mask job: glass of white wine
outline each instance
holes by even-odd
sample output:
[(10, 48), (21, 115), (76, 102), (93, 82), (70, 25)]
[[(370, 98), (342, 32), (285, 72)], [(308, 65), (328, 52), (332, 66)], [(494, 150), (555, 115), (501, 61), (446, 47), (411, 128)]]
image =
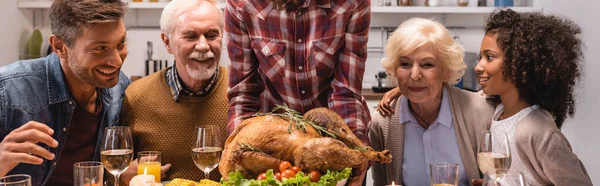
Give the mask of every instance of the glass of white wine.
[(525, 180), (523, 175), (518, 171), (513, 169), (513, 170), (507, 172), (504, 176), (499, 182), (502, 184), (500, 185), (513, 186), (527, 186), (527, 184)]
[(482, 173), (487, 174), (494, 177), (499, 180), (506, 174), (509, 169), (511, 165), (511, 154), (509, 145), (509, 141), (507, 135), (503, 132), (499, 132), (493, 133), (487, 130), (481, 132), (482, 134), (478, 149), (477, 158), (478, 166)]
[(209, 180), (209, 175), (211, 171), (217, 167), (220, 160), (222, 149), (222, 142), (221, 137), (216, 126), (212, 125), (208, 125), (206, 126), (198, 127), (197, 130), (196, 140), (194, 145), (192, 148), (192, 157), (194, 162), (197, 167), (205, 173), (205, 178)]
[(105, 128), (103, 141), (101, 149), (101, 162), (105, 169), (109, 172), (115, 176), (115, 186), (118, 186), (120, 181), (120, 174), (128, 169), (133, 157), (133, 147), (131, 134), (129, 128), (124, 126), (113, 126)]
[(528, 185), (525, 180), (523, 175), (520, 172), (513, 169), (513, 170), (509, 171), (505, 174), (503, 178), (497, 178), (493, 175), (484, 174), (484, 178), (482, 186), (528, 186)]

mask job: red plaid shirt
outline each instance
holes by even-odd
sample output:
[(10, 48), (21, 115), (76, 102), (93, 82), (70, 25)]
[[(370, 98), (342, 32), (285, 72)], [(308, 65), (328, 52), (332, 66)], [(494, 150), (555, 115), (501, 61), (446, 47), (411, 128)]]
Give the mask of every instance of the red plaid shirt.
[(225, 12), (228, 51), (230, 59), (229, 100), (229, 116), (228, 131), (232, 132), (241, 121), (251, 116), (260, 110), (268, 112), (277, 104), (285, 105), (302, 113), (317, 107), (327, 107), (335, 111), (344, 118), (351, 130), (366, 144), (367, 140), (367, 124), (370, 120), (369, 110), (364, 99), (361, 95), (363, 77), (367, 53), (366, 49), (370, 24), (370, 0), (307, 0), (297, 8), (287, 8), (276, 9), (269, 0), (228, 0)]

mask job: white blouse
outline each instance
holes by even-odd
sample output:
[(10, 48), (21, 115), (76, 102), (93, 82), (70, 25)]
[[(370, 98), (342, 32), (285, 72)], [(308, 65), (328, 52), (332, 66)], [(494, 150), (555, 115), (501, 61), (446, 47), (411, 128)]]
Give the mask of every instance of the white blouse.
[(515, 128), (518, 122), (529, 114), (529, 113), (540, 106), (534, 105), (521, 110), (516, 114), (502, 120), (498, 120), (504, 110), (503, 104), (500, 104), (496, 109), (493, 118), (490, 130), (493, 136), (496, 136), (502, 132), (506, 134), (509, 141), (510, 150), (511, 154), (511, 165), (509, 170), (507, 174), (515, 173), (513, 171), (519, 171), (523, 176), (526, 182), (530, 181), (534, 179), (527, 169), (525, 167), (516, 149), (514, 135), (515, 137)]

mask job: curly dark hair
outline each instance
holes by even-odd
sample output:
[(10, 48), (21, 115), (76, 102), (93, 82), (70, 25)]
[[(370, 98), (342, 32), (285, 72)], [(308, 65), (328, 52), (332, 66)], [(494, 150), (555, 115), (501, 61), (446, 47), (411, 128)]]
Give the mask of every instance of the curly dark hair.
[(541, 13), (520, 14), (509, 9), (504, 10), (498, 10), (491, 14), (487, 21), (486, 35), (496, 35), (498, 44), (504, 54), (503, 72), (505, 81), (510, 78), (515, 84), (520, 96), (531, 104), (537, 104), (552, 114), (558, 128), (560, 128), (566, 117), (574, 115), (575, 105), (573, 90), (575, 85), (581, 78), (580, 63), (583, 58), (582, 47), (582, 42), (580, 38), (581, 30), (579, 26), (572, 21), (555, 15), (545, 15)]

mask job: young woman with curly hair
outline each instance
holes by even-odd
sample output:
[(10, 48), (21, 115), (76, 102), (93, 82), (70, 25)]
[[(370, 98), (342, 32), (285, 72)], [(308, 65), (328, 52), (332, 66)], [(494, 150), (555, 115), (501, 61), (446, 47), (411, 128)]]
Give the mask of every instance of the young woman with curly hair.
[(487, 21), (486, 34), (482, 41), (480, 59), (475, 69), (482, 89), (488, 95), (498, 96), (502, 103), (496, 109), (490, 130), (492, 134), (503, 132), (507, 134), (512, 155), (512, 161), (509, 172), (520, 171), (529, 185), (593, 185), (582, 163), (573, 152), (568, 141), (559, 129), (567, 116), (572, 116), (575, 108), (573, 89), (580, 76), (580, 64), (582, 57), (582, 43), (579, 37), (581, 30), (576, 24), (567, 19), (552, 15), (544, 15), (540, 13), (526, 14), (520, 14), (510, 10), (501, 10), (492, 14)]

